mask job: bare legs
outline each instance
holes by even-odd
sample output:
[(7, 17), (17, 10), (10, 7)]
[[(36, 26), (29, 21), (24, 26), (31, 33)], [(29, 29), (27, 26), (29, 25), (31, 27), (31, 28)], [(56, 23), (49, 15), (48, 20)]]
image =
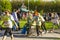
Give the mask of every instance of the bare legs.
[[(8, 36), (3, 36), (2, 40), (6, 40), (6, 37)], [(14, 38), (12, 34), (11, 36), (11, 40), (14, 40)]]
[(6, 37), (8, 36), (3, 36), (2, 40), (6, 40)]

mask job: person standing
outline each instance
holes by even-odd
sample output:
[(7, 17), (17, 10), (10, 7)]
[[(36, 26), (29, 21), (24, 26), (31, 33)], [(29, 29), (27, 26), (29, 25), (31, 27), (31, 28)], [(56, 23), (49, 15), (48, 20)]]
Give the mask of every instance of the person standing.
[[(4, 36), (3, 36), (2, 40), (6, 40), (6, 37), (8, 32), (11, 37), (11, 40), (13, 40), (12, 27), (13, 27), (13, 23), (16, 25), (17, 28), (18, 28), (17, 24), (15, 23), (13, 16), (10, 14), (10, 11), (8, 10), (5, 11), (4, 19), (5, 19), (4, 21), (3, 24), (6, 28), (5, 32), (4, 32)], [(13, 23), (12, 22), (13, 22)]]

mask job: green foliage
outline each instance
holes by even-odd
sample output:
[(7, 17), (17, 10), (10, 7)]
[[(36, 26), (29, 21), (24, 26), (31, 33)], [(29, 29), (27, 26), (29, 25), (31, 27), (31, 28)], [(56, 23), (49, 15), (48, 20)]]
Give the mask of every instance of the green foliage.
[(52, 29), (54, 26), (54, 29), (58, 29), (57, 25), (55, 25), (51, 22), (45, 22), (45, 25), (47, 29)]
[(2, 7), (2, 11), (5, 11), (7, 9), (12, 10), (12, 8), (11, 4), (9, 0), (2, 0), (1, 2), (0, 0), (1, 3), (0, 4)]
[[(40, 12), (42, 10), (44, 10), (44, 12), (51, 12), (55, 11), (56, 12), (60, 12), (60, 1), (55, 1), (49, 2), (45, 2), (41, 0), (35, 1), (34, 3), (34, 0), (30, 0), (32, 1), (29, 0), (29, 8), (31, 10), (35, 10), (36, 9)], [(13, 8), (20, 8), (22, 3), (20, 2), (16, 2), (14, 3), (13, 1)], [(24, 2), (27, 7), (28, 7), (28, 0), (25, 0)]]
[[(55, 24), (54, 26), (52, 22), (45, 22), (45, 25), (48, 30), (52, 28), (53, 26), (55, 29), (59, 29), (58, 28)], [(25, 24), (27, 21), (25, 20), (20, 20), (19, 23), (20, 24), (20, 28), (23, 28)], [(0, 25), (4, 28), (5, 28), (3, 24), (2, 26), (3, 21), (1, 19), (0, 21)]]
[[(55, 11), (56, 12), (60, 12), (60, 1), (54, 0), (56, 1), (49, 2), (45, 2), (41, 0), (35, 1), (34, 3), (34, 0), (29, 0), (29, 9), (31, 10), (35, 10), (36, 9), (40, 12), (42, 10), (44, 10), (44, 12), (51, 12)], [(9, 0), (0, 0), (0, 10), (4, 11), (5, 9), (9, 9), (10, 10), (20, 8), (22, 3), (24, 3), (20, 1), (12, 1), (11, 4)], [(25, 4), (27, 7), (28, 10), (28, 0), (25, 0), (24, 2)], [(12, 6), (11, 7), (11, 5), (12, 5)]]
[(13, 1), (11, 3), (12, 7), (12, 11), (14, 9), (17, 9), (21, 7), (21, 2)]

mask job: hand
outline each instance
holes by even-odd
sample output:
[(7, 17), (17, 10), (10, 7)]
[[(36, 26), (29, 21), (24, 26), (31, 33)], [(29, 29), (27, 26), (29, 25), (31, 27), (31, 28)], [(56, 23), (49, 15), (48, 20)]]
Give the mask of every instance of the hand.
[(18, 31), (18, 27), (16, 23), (16, 31)]
[(18, 26), (15, 27), (18, 29)]

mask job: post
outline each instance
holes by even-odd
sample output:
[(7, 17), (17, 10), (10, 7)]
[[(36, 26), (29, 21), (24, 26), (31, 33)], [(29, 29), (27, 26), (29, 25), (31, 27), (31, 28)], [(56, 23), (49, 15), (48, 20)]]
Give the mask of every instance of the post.
[(29, 0), (28, 1), (28, 11), (29, 9)]

